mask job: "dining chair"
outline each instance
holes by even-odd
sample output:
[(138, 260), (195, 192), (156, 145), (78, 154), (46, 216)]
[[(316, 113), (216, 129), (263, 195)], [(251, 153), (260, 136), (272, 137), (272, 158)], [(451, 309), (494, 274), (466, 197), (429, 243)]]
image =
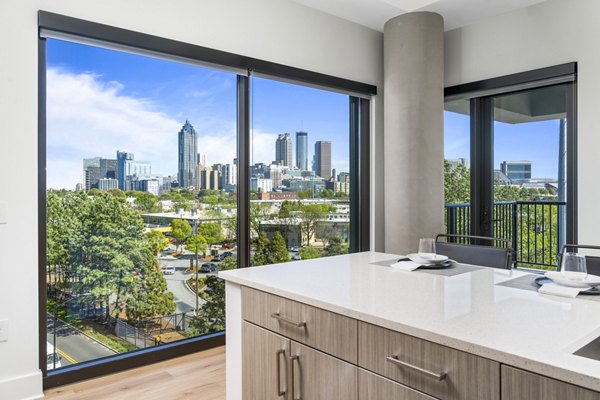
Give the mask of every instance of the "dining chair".
[[(450, 234), (438, 234), (436, 237), (436, 253), (447, 256), (451, 259), (460, 263), (484, 266), (493, 268), (504, 269), (511, 269), (513, 260), (513, 251), (510, 240), (490, 237), (468, 235)], [(491, 245), (482, 245), (481, 242), (487, 242)], [(439, 241), (442, 237), (446, 241)]]
[[(584, 245), (566, 244), (562, 246), (559, 260), (557, 270), (560, 270), (560, 267), (563, 254), (568, 250), (577, 252), (578, 249), (600, 250), (600, 246), (592, 245)], [(585, 255), (586, 259), (586, 263), (588, 274), (595, 275), (600, 275), (600, 256), (595, 256)]]

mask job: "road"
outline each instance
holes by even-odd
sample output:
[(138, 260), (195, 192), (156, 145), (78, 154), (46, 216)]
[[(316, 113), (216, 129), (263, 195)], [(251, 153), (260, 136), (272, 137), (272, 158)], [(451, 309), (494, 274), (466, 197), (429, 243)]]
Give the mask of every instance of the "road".
[[(55, 351), (61, 355), (61, 365), (65, 366), (86, 361), (114, 355), (118, 353), (111, 350), (94, 340), (83, 334), (67, 323), (60, 320), (56, 320), (56, 330), (52, 315), (47, 314), (47, 341), (52, 344), (55, 344)], [(54, 335), (56, 333), (55, 342)]]
[[(175, 266), (175, 274), (171, 275), (165, 275), (168, 290), (174, 294), (176, 305), (176, 313), (186, 313), (195, 310), (196, 304), (196, 296), (186, 285), (186, 281), (194, 276), (194, 274), (184, 272), (190, 267), (190, 260), (185, 258), (179, 259), (169, 256), (162, 256), (159, 260), (161, 266)], [(201, 307), (205, 302), (202, 298), (198, 298), (198, 306)], [(208, 274), (200, 273), (199, 272), (198, 277), (204, 277)]]

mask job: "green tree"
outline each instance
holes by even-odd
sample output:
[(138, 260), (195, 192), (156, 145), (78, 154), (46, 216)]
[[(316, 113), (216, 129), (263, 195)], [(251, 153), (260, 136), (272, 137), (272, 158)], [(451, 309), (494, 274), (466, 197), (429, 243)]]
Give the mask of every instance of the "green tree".
[(173, 219), (170, 224), (172, 237), (176, 245), (176, 251), (179, 252), (179, 248), (184, 244), (187, 239), (192, 233), (192, 228), (187, 220), (179, 219)]
[(348, 253), (347, 245), (343, 242), (341, 238), (337, 236), (330, 238), (328, 245), (324, 248), (323, 255), (326, 256), (331, 256), (344, 254)]
[(159, 256), (160, 252), (168, 247), (168, 241), (164, 234), (157, 230), (151, 230), (145, 234), (149, 242), (150, 247), (157, 257)]
[(306, 247), (304, 247), (300, 249), (299, 254), (302, 260), (312, 259), (321, 257), (321, 255), (319, 251), (315, 248), (310, 246)]
[(136, 192), (135, 199), (134, 203), (137, 208), (144, 212), (150, 212), (156, 209), (156, 206), (158, 201), (158, 197), (150, 193), (146, 192)]
[(470, 171), (464, 165), (460, 164), (453, 168), (451, 163), (444, 159), (444, 188), (445, 204), (453, 204), (470, 203)]
[(283, 237), (280, 232), (276, 231), (268, 247), (268, 264), (287, 262), (291, 260), (291, 258), (287, 249), (286, 243)]
[(122, 198), (125, 199), (126, 197), (125, 192), (117, 188), (113, 188), (106, 191), (110, 194), (116, 197)]
[(306, 205), (302, 205), (301, 209), (299, 213), (300, 221), (299, 225), (302, 232), (303, 242), (305, 246), (309, 246), (312, 239), (316, 231), (318, 224), (328, 217), (324, 207), (318, 204), (308, 204)]
[[(226, 319), (225, 308), (225, 284), (223, 280), (214, 275), (210, 275), (205, 278), (205, 287), (200, 296), (207, 302), (200, 308), (196, 317), (192, 319), (191, 326), (195, 335), (221, 331), (225, 330), (225, 323)], [(228, 258), (220, 264), (221, 270), (228, 270), (237, 268), (237, 262), (232, 258)]]
[(252, 258), (252, 266), (258, 266), (265, 265), (269, 264), (269, 241), (265, 233), (261, 233), (258, 237), (256, 241), (256, 248), (254, 256)]
[(193, 234), (187, 239), (186, 244), (188, 251), (201, 253), (205, 253), (208, 247), (207, 242), (203, 235), (199, 234)]
[(270, 211), (271, 207), (269, 204), (259, 203), (251, 203), (250, 212), (250, 234), (251, 238), (255, 240), (259, 237), (260, 231), (260, 223), (271, 218), (271, 213)]
[(88, 193), (89, 196), (102, 196), (104, 192), (97, 188), (93, 188), (89, 190)]
[(198, 231), (206, 240), (209, 246), (210, 250), (214, 244), (221, 243), (225, 239), (221, 225), (217, 223), (203, 223), (198, 226)]
[(333, 199), (335, 195), (334, 191), (330, 189), (324, 189), (319, 193), (319, 197), (322, 198), (324, 198)]

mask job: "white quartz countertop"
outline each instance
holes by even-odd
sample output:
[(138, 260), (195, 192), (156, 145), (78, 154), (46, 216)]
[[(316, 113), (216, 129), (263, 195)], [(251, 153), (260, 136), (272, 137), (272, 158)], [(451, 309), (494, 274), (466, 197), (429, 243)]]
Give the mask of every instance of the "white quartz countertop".
[(524, 275), (522, 271), (484, 268), (450, 277), (436, 275), (423, 271), (408, 272), (370, 263), (400, 257), (392, 254), (367, 252), (355, 254), (220, 272), (219, 276), (229, 282), (258, 289), (411, 335), (534, 372), (595, 390), (600, 392), (600, 362), (571, 354), (600, 334), (600, 302), (578, 298), (572, 299), (539, 294), (538, 292), (495, 285)]

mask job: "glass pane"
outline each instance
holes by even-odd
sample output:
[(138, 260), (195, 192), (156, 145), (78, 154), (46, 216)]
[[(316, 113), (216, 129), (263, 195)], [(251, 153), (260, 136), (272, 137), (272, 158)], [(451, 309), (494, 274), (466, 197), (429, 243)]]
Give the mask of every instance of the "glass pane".
[(494, 97), (494, 236), (512, 240), (519, 266), (546, 269), (555, 269), (557, 252), (559, 245), (564, 244), (566, 184), (566, 86), (560, 85)]
[(260, 78), (252, 78), (252, 87), (251, 196), (251, 264), (255, 266), (348, 253), (350, 208), (349, 197), (350, 190), (349, 159), (349, 96), (312, 88)]
[(470, 166), (469, 162), (470, 148), (470, 100), (465, 99), (445, 102), (444, 121), (444, 171), (445, 219), (446, 233), (470, 235)]
[(54, 368), (114, 355), (224, 329), (224, 285), (216, 276), (216, 270), (236, 267), (236, 75), (164, 60), (49, 39), (47, 43), (47, 305), (48, 361)]

